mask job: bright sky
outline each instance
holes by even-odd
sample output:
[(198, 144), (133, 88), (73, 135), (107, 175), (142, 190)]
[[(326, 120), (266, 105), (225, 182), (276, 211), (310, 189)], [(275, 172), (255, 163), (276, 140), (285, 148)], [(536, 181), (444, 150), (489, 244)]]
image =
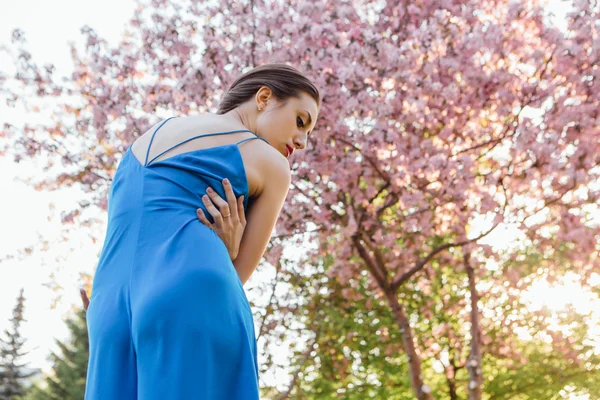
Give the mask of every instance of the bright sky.
[[(79, 272), (92, 273), (97, 262), (100, 243), (92, 246), (91, 241), (70, 233), (68, 242), (60, 243), (60, 211), (71, 206), (79, 196), (74, 189), (57, 192), (37, 192), (26, 185), (14, 180), (19, 177), (35, 176), (40, 167), (30, 162), (16, 164), (9, 160), (0, 158), (0, 184), (3, 194), (0, 200), (0, 218), (3, 222), (0, 232), (0, 259), (15, 251), (38, 243), (38, 234), (50, 241), (50, 252), (37, 251), (21, 260), (14, 260), (0, 263), (0, 330), (6, 328), (19, 291), (23, 286), (25, 299), (25, 317), (28, 321), (23, 327), (23, 333), (27, 340), (26, 349), (30, 351), (25, 360), (30, 362), (29, 366), (46, 368), (50, 365), (46, 358), (50, 349), (54, 347), (54, 338), (64, 339), (68, 332), (62, 319), (71, 304), (78, 303)], [(135, 8), (132, 0), (112, 0), (94, 1), (58, 0), (50, 2), (41, 0), (21, 0), (12, 2), (4, 2), (0, 16), (0, 45), (9, 44), (12, 30), (18, 27), (25, 31), (29, 49), (39, 64), (52, 63), (57, 67), (57, 76), (68, 75), (72, 67), (67, 41), (81, 42), (80, 28), (87, 24), (93, 27), (101, 36), (114, 43), (118, 40), (121, 30)], [(42, 284), (49, 282), (51, 271), (56, 271), (55, 279), (62, 287), (62, 300), (56, 303), (56, 309), (51, 309), (52, 301), (58, 296)], [(11, 109), (11, 121), (22, 122), (24, 114), (17, 116)], [(0, 68), (7, 69), (10, 60), (0, 60)], [(1, 115), (8, 110), (0, 104), (0, 124), (5, 120)], [(52, 202), (57, 207), (53, 213), (49, 207)], [(46, 219), (50, 215), (55, 215), (51, 220)]]
[[(30, 351), (25, 360), (33, 367), (48, 368), (50, 364), (45, 358), (54, 347), (54, 338), (65, 339), (67, 332), (63, 317), (73, 304), (80, 304), (78, 292), (80, 272), (91, 273), (97, 262), (102, 243), (92, 244), (88, 237), (80, 237), (75, 231), (68, 234), (69, 240), (61, 243), (60, 210), (69, 209), (80, 196), (75, 188), (56, 192), (37, 192), (16, 179), (20, 177), (35, 176), (40, 167), (30, 162), (15, 163), (0, 157), (0, 186), (3, 194), (0, 198), (0, 219), (3, 223), (0, 232), (0, 259), (26, 246), (37, 245), (40, 235), (50, 241), (50, 252), (37, 251), (21, 260), (14, 260), (0, 263), (0, 331), (6, 328), (20, 288), (25, 288), (25, 316), (28, 321), (22, 331), (27, 340), (26, 349)], [(20, 0), (4, 3), (0, 15), (0, 45), (9, 44), (12, 30), (18, 28), (24, 30), (33, 59), (40, 64), (54, 63), (58, 76), (68, 75), (72, 68), (67, 40), (81, 44), (80, 28), (87, 24), (112, 44), (116, 44), (127, 21), (134, 11), (133, 0), (90, 0), (86, 1), (66, 0), (45, 1), (39, 0)], [(577, 285), (572, 283), (554, 289), (540, 283), (531, 294), (532, 302), (538, 306), (545, 303), (554, 308), (562, 308), (565, 302), (553, 303), (557, 299), (571, 299), (579, 307), (590, 307), (592, 303), (586, 296), (577, 297)], [(48, 281), (53, 270), (55, 274), (54, 279), (62, 286), (61, 297), (54, 310), (50, 307), (57, 294), (42, 285)], [(489, 239), (494, 243), (510, 241), (514, 234), (507, 230), (498, 232)], [(27, 116), (10, 109), (11, 122), (22, 122)], [(3, 114), (8, 110), (0, 104), (0, 123), (4, 122)], [(0, 59), (0, 69), (11, 67), (7, 61)], [(96, 237), (103, 238), (105, 226), (100, 226)], [(551, 4), (555, 8), (561, 1), (553, 0)], [(49, 204), (54, 204), (56, 208), (51, 212)], [(600, 325), (596, 317), (596, 326)]]

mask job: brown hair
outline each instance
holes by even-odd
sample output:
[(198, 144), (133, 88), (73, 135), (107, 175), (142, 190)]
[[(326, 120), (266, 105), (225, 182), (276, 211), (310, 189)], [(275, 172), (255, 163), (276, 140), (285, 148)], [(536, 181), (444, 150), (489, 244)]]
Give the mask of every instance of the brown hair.
[(252, 98), (261, 87), (265, 86), (270, 88), (276, 98), (284, 103), (291, 97), (299, 98), (301, 92), (307, 92), (316, 102), (320, 108), (320, 96), (317, 88), (309, 79), (296, 69), (285, 64), (275, 63), (259, 66), (240, 76), (235, 80), (224, 95), (218, 109), (217, 114), (224, 114), (228, 112)]

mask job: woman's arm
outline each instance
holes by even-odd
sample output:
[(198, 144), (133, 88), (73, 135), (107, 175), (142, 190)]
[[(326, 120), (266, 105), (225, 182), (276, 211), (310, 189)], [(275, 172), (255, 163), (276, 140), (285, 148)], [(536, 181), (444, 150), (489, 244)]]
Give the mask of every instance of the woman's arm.
[(265, 183), (262, 192), (252, 203), (248, 211), (246, 228), (243, 234), (238, 255), (233, 263), (243, 284), (247, 281), (259, 263), (269, 242), (275, 225), (288, 193), (291, 180), (291, 173), (288, 161), (282, 157), (271, 157), (261, 171)]

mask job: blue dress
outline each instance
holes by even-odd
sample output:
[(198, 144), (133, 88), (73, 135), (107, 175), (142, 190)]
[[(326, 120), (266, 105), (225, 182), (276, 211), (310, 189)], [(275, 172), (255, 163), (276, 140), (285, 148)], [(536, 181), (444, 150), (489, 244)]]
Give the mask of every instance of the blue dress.
[[(230, 259), (226, 246), (214, 231), (199, 221), (195, 211), (201, 207), (209, 220), (214, 222), (200, 199), (209, 185), (225, 199), (221, 181), (227, 176), (237, 197), (244, 195), (244, 209), (248, 203), (248, 183), (242, 157), (237, 146), (253, 138), (267, 141), (250, 131), (244, 130), (207, 134), (191, 138), (163, 152), (148, 162), (148, 155), (155, 134), (170, 118), (161, 123), (153, 133), (143, 166), (134, 156), (129, 147), (118, 167), (110, 190), (107, 233), (95, 275), (87, 317), (89, 344), (89, 356), (85, 400), (230, 400), (259, 398), (257, 350), (252, 313), (240, 279)], [(236, 143), (182, 153), (154, 162), (161, 155), (186, 142), (205, 136), (227, 134), (236, 132), (251, 132), (253, 136)]]

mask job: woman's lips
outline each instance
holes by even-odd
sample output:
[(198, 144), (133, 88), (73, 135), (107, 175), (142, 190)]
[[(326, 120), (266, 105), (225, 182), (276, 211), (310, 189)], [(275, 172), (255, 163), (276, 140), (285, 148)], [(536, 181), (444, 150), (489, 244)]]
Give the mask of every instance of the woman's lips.
[(286, 147), (287, 153), (286, 157), (288, 157), (293, 153), (294, 149), (290, 147), (290, 146), (286, 144)]

